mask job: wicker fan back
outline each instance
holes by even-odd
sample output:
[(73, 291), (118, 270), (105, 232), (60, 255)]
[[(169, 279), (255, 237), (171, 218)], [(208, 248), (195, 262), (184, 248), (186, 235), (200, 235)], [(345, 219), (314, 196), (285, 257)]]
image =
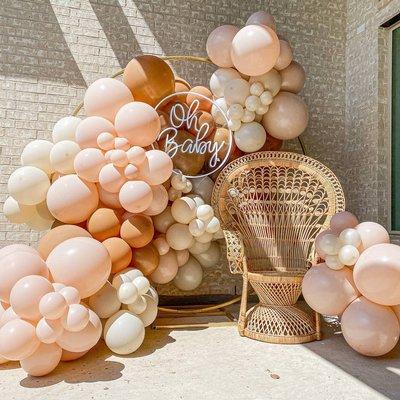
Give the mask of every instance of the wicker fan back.
[(327, 227), (331, 216), (337, 212), (343, 210), (345, 201), (342, 188), (337, 178), (329, 169), (319, 162), (309, 157), (294, 153), (284, 152), (261, 152), (244, 156), (230, 163), (219, 175), (213, 191), (213, 202), (224, 229), (237, 231), (242, 234), (249, 272), (268, 272), (280, 275), (304, 275), (314, 258), (314, 240), (318, 233)]

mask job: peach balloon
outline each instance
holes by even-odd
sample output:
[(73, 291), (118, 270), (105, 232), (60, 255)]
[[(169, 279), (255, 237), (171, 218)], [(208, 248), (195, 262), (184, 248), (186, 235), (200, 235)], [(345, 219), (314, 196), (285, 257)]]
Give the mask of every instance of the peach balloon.
[(80, 145), (81, 149), (90, 148), (94, 148), (98, 147), (97, 139), (100, 134), (104, 132), (108, 132), (115, 136), (116, 134), (114, 126), (111, 122), (106, 119), (102, 117), (96, 116), (90, 116), (81, 121), (77, 127), (75, 134), (75, 141)]
[(280, 50), (279, 40), (276, 34), (270, 27), (257, 25), (247, 25), (240, 30), (235, 36), (232, 42), (231, 53), (231, 57), (234, 65), (237, 70), (242, 73), (250, 76), (261, 75), (272, 69), (276, 62), (279, 56)]
[(87, 222), (87, 230), (89, 231), (93, 238), (99, 241), (104, 241), (104, 240), (115, 236), (119, 236), (120, 229), (121, 225), (121, 213), (109, 208), (99, 208), (91, 215)]
[(36, 335), (39, 340), (43, 343), (48, 343), (46, 344), (55, 343), (62, 333), (64, 329), (59, 319), (50, 320), (50, 319), (43, 318), (38, 321), (36, 328)]
[(115, 136), (113, 133), (107, 132), (102, 132), (97, 136), (97, 140), (96, 140), (98, 147), (102, 150), (106, 151), (110, 150), (114, 148)]
[(128, 243), (121, 238), (117, 237), (112, 237), (107, 239), (102, 242), (107, 249), (109, 253), (111, 258), (112, 266), (111, 273), (115, 274), (116, 273), (126, 268), (130, 265), (132, 258), (132, 252), (131, 248)]
[(144, 211), (143, 210), (143, 214), (151, 216), (160, 214), (160, 213), (164, 211), (168, 204), (168, 193), (164, 186), (162, 185), (157, 185), (155, 186), (151, 186), (151, 188), (153, 195), (153, 199), (149, 207)]
[(70, 224), (76, 224), (84, 221), (97, 209), (99, 198), (96, 186), (94, 183), (83, 181), (76, 175), (67, 175), (59, 178), (52, 184), (47, 194), (47, 205), (52, 215), (59, 221)]
[(52, 229), (43, 236), (39, 242), (38, 250), (42, 258), (46, 260), (48, 256), (53, 249), (61, 243), (68, 239), (76, 237), (91, 237), (90, 233), (87, 230), (75, 225), (67, 225), (69, 224), (56, 227)]
[(68, 305), (80, 303), (81, 299), (81, 296), (78, 290), (74, 287), (70, 286), (67, 286), (63, 285), (65, 286), (59, 289), (59, 293), (64, 297)]
[(0, 356), (12, 361), (17, 361), (25, 359), (34, 353), (40, 345), (40, 342), (36, 336), (35, 331), (35, 327), (30, 323), (21, 319), (14, 319), (2, 326), (0, 330)]
[(268, 112), (263, 117), (262, 124), (268, 133), (272, 136), (278, 139), (285, 140), (293, 139), (300, 135), (306, 128), (308, 124), (308, 109), (306, 104), (300, 97), (295, 94), (287, 92), (279, 92), (270, 106)]
[(138, 214), (140, 215), (133, 215), (123, 222), (121, 229), (121, 238), (125, 240), (131, 247), (138, 248), (143, 247), (150, 243), (154, 235), (154, 229), (152, 219), (148, 216)]
[(161, 284), (165, 284), (173, 280), (176, 275), (178, 271), (178, 265), (176, 255), (174, 250), (170, 250), (167, 254), (159, 257), (159, 263), (157, 268), (149, 277), (154, 283)]
[(66, 240), (55, 248), (49, 255), (47, 259), (47, 264), (54, 280), (68, 286), (72, 286), (78, 290), (82, 298), (88, 297), (95, 293), (105, 284), (111, 271), (111, 259), (107, 250), (103, 244), (92, 238), (81, 237)]
[(208, 56), (214, 64), (220, 67), (232, 67), (233, 65), (231, 58), (230, 52), (231, 48), (232, 40), (239, 30), (239, 28), (235, 26), (231, 25), (222, 25), (213, 30), (209, 35), (206, 44), (206, 49)]
[(47, 319), (53, 320), (59, 318), (63, 315), (67, 308), (67, 304), (65, 298), (58, 292), (51, 292), (46, 294), (40, 299), (39, 306), (39, 310), (41, 315)]
[(295, 61), (292, 61), (289, 66), (284, 69), (280, 71), (281, 79), (282, 77), (281, 89), (284, 91), (291, 92), (296, 94), (300, 92), (303, 87), (305, 82), (306, 76), (304, 69), (300, 64)]
[(156, 139), (160, 131), (161, 125), (159, 117), (155, 109), (148, 104), (141, 102), (132, 102), (123, 106), (118, 112), (115, 118), (115, 126), (118, 136), (127, 138), (131, 144), (143, 147), (151, 145)]
[(355, 228), (358, 224), (359, 223), (357, 217), (353, 214), (347, 211), (341, 211), (343, 212), (339, 212), (332, 216), (330, 223), (330, 227), (334, 234), (338, 235), (344, 230), (350, 228)]
[(64, 349), (62, 349), (62, 352), (61, 361), (66, 362), (73, 361), (78, 359), (84, 356), (89, 350), (84, 351), (80, 352), (71, 352)]
[(362, 246), (361, 244), (363, 250), (375, 245), (385, 243), (390, 243), (390, 238), (388, 233), (386, 229), (381, 225), (377, 223), (373, 222), (363, 222), (359, 224), (354, 228), (358, 231), (361, 238)]
[(135, 213), (140, 213), (144, 211), (151, 205), (153, 198), (153, 193), (151, 188), (149, 184), (143, 181), (128, 181), (121, 187), (119, 195), (119, 199), (124, 209), (130, 212)]
[(61, 348), (70, 352), (79, 353), (87, 351), (91, 349), (99, 340), (101, 336), (102, 330), (102, 326), (101, 322), (99, 318), (93, 311), (89, 309), (89, 321), (84, 329), (78, 332), (72, 332), (65, 330), (58, 340), (57, 339), (57, 343)]
[(30, 252), (23, 250), (25, 251), (16, 251), (4, 256), (0, 258), (0, 300), (8, 303), (11, 290), (16, 283), (23, 277), (31, 275), (39, 275), (45, 278), (48, 278), (49, 272), (45, 262), (41, 259), (37, 253)]
[[(15, 319), (20, 319), (20, 317), (16, 314), (12, 308), (13, 307), (8, 307), (3, 313), (1, 317), (0, 318), (0, 328), (3, 326), (8, 322)], [(28, 322), (30, 322), (29, 320)]]
[(93, 148), (87, 148), (80, 151), (76, 156), (74, 160), (74, 168), (77, 175), (81, 178), (87, 181), (92, 182), (98, 182), (99, 178), (99, 174), (101, 169), (106, 163), (105, 158), (101, 150)]
[(160, 235), (155, 239), (154, 239), (152, 243), (157, 250), (160, 256), (161, 255), (165, 255), (170, 249), (170, 247), (166, 240), (165, 235)]
[(305, 300), (313, 310), (325, 315), (341, 315), (348, 305), (360, 295), (353, 280), (352, 272), (349, 268), (345, 267), (339, 270), (333, 270), (327, 267), (324, 262), (310, 268), (305, 275), (302, 284), (302, 292)]
[(24, 244), (13, 244), (4, 247), (0, 249), (0, 259), (10, 254), (18, 251), (22, 251), (31, 253), (37, 255), (39, 255), (38, 251), (34, 249), (34, 248)]
[(110, 163), (106, 165), (100, 170), (99, 177), (99, 183), (102, 188), (106, 191), (112, 193), (118, 193), (123, 185), (127, 180), (124, 174), (123, 168), (119, 168)]
[(159, 258), (160, 256), (155, 246), (151, 242), (145, 246), (140, 248), (135, 249), (132, 260), (132, 267), (136, 268), (142, 272), (144, 276), (148, 276), (152, 274), (157, 268), (159, 263)]
[(53, 286), (47, 279), (42, 276), (36, 275), (29, 275), (19, 280), (13, 287), (10, 293), (10, 304), (15, 313), (22, 318), (34, 321), (39, 320), (42, 316), (40, 312), (39, 305), (41, 298), (45, 295), (53, 291)]
[(67, 312), (62, 316), (61, 321), (63, 328), (71, 332), (78, 332), (84, 329), (87, 325), (89, 321), (89, 312), (87, 307), (81, 304), (71, 304), (68, 308)]
[(392, 350), (398, 342), (400, 331), (399, 323), (395, 314), (391, 308), (373, 303), (364, 297), (360, 297), (351, 303), (344, 312), (341, 319), (341, 326), (343, 335), (348, 344), (356, 351), (367, 356), (381, 356)]
[(62, 351), (61, 347), (54, 343), (48, 344), (41, 343), (35, 352), (31, 355), (20, 362), (22, 367), (29, 375), (38, 377), (46, 375), (53, 371), (57, 366), (61, 359)]
[(127, 86), (122, 82), (112, 78), (101, 78), (92, 83), (85, 92), (84, 101), (84, 108), (88, 116), (100, 116), (112, 122), (113, 122), (116, 114), (122, 106), (134, 100), (131, 92)]
[(170, 156), (164, 152), (159, 150), (150, 150), (146, 152), (147, 163), (142, 163), (146, 166), (140, 171), (143, 176), (144, 180), (151, 185), (159, 185), (163, 183), (169, 179), (172, 173), (173, 168), (173, 164), (172, 160)]
[(279, 40), (280, 44), (280, 53), (278, 58), (274, 66), (275, 69), (279, 71), (280, 70), (287, 68), (289, 66), (293, 59), (293, 53), (292, 49), (290, 45), (287, 41), (283, 40)]
[(100, 202), (104, 204), (106, 206), (110, 208), (117, 209), (122, 208), (122, 206), (120, 203), (119, 198), (119, 194), (118, 192), (114, 193), (109, 192), (103, 189), (101, 185), (99, 183), (97, 186)]
[(275, 32), (276, 28), (276, 24), (274, 19), (273, 16), (265, 11), (260, 11), (253, 13), (248, 19), (245, 25), (262, 25), (267, 26), (274, 30)]
[(378, 244), (368, 248), (362, 252), (353, 270), (354, 276), (354, 280), (360, 292), (368, 299), (376, 303), (387, 306), (400, 304), (400, 246), (387, 243)]

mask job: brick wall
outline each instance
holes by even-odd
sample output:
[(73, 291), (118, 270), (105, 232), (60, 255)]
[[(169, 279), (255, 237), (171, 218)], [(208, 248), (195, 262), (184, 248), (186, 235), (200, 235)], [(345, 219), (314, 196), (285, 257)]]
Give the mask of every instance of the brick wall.
[[(98, 78), (110, 75), (125, 65), (132, 56), (140, 53), (205, 55), (205, 41), (209, 32), (222, 23), (243, 24), (253, 11), (268, 9), (275, 16), (280, 33), (292, 42), (296, 59), (304, 65), (308, 76), (303, 95), (310, 108), (310, 125), (303, 137), (310, 155), (327, 164), (350, 187), (350, 182), (345, 179), (348, 167), (342, 155), (346, 148), (345, 119), (346, 11), (346, 1), (298, 0), (159, 0), (0, 0), (0, 134), (1, 148), (0, 203), (6, 199), (6, 183), (9, 175), (19, 164), (19, 156), (24, 145), (35, 138), (49, 138), (52, 127), (59, 118), (71, 112), (82, 98), (86, 86)], [(227, 272), (225, 266), (206, 271), (206, 279), (196, 293), (226, 293), (234, 291), (235, 282)], [(16, 241), (35, 244), (39, 237), (38, 233), (29, 231), (26, 227), (8, 224), (0, 215), (0, 246)], [(183, 63), (175, 66), (180, 75), (195, 83), (205, 83), (211, 71), (203, 66)], [(164, 287), (163, 292), (176, 293), (174, 289)], [(353, 195), (351, 202), (358, 205)]]

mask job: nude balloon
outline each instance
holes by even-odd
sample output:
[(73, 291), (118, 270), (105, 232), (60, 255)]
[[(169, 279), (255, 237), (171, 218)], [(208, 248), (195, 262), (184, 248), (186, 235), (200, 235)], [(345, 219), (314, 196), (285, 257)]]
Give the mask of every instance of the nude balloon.
[(92, 182), (99, 182), (99, 174), (101, 169), (106, 163), (105, 158), (101, 150), (93, 148), (88, 148), (80, 151), (76, 156), (74, 160), (74, 169), (77, 175), (81, 178), (87, 181)]
[(80, 352), (73, 352), (62, 349), (62, 352), (61, 361), (66, 362), (68, 362), (76, 360), (84, 356), (89, 350), (84, 351)]
[(67, 116), (62, 118), (54, 125), (52, 133), (52, 141), (55, 143), (65, 140), (70, 140), (75, 141), (75, 134), (77, 127), (82, 120), (80, 118), (73, 116)]
[(123, 208), (119, 200), (119, 194), (118, 192), (114, 193), (109, 192), (104, 189), (103, 188), (100, 184), (95, 185), (97, 186), (99, 197), (100, 202), (102, 203), (106, 206), (115, 209)]
[(171, 226), (175, 223), (175, 219), (172, 215), (170, 206), (167, 206), (164, 211), (160, 214), (153, 217), (154, 226), (157, 231), (161, 233), (166, 233), (166, 232), (170, 226)]
[(85, 328), (89, 321), (89, 312), (87, 307), (81, 304), (71, 304), (68, 308), (67, 312), (64, 313), (61, 319), (61, 323), (64, 328), (65, 329), (71, 332), (79, 332)]
[(107, 281), (103, 287), (96, 293), (89, 298), (89, 305), (92, 310), (101, 318), (108, 318), (118, 312), (121, 306), (121, 303), (118, 298), (116, 289)]
[(341, 326), (343, 335), (348, 344), (356, 351), (367, 356), (380, 356), (385, 354), (392, 350), (398, 342), (400, 330), (399, 323), (393, 310), (389, 307), (373, 303), (364, 297), (360, 297), (352, 302), (346, 309), (343, 314), (341, 320)]
[(254, 13), (250, 16), (246, 22), (246, 25), (262, 25), (267, 26), (274, 30), (275, 32), (276, 28), (276, 24), (274, 19), (272, 15), (265, 11), (259, 11)]
[(160, 256), (159, 264), (157, 268), (149, 277), (154, 283), (163, 284), (167, 283), (173, 280), (176, 275), (178, 271), (178, 265), (176, 255), (174, 250), (170, 250), (166, 255)]
[(151, 205), (153, 198), (153, 192), (149, 184), (143, 181), (128, 181), (121, 187), (119, 195), (119, 199), (124, 209), (130, 212), (135, 213), (140, 213), (144, 211)]
[(209, 35), (206, 44), (206, 49), (208, 56), (214, 64), (220, 67), (232, 67), (233, 65), (230, 54), (232, 41), (235, 36), (239, 30), (239, 28), (235, 26), (231, 25), (222, 25), (213, 30)]
[(361, 245), (364, 250), (377, 244), (390, 243), (390, 238), (388, 233), (386, 229), (381, 225), (377, 223), (373, 222), (367, 222), (363, 222), (359, 224), (355, 227), (361, 238)]
[(106, 132), (110, 133), (114, 136), (116, 136), (116, 132), (113, 124), (105, 118), (97, 116), (90, 116), (81, 121), (77, 128), (76, 127), (75, 139), (81, 149), (90, 148), (98, 148), (97, 138), (101, 133)]
[(61, 359), (62, 351), (61, 347), (54, 343), (50, 344), (41, 343), (35, 352), (31, 355), (20, 362), (22, 367), (29, 375), (38, 377), (46, 375), (53, 371), (57, 366)]
[(199, 262), (194, 258), (190, 257), (186, 264), (185, 264), (179, 268), (177, 273), (174, 279), (174, 283), (177, 288), (183, 291), (190, 291), (195, 289), (201, 284), (203, 277), (203, 271), (201, 266)]
[(106, 191), (112, 193), (118, 193), (123, 185), (128, 179), (125, 177), (123, 169), (115, 166), (111, 163), (109, 163), (102, 167), (99, 174), (99, 183), (102, 188)]
[(164, 211), (168, 204), (168, 193), (164, 186), (162, 185), (154, 185), (156, 186), (151, 186), (153, 197), (152, 201), (149, 207), (144, 211), (143, 210), (143, 214), (151, 216), (160, 214), (160, 213)]
[(297, 94), (301, 91), (303, 87), (305, 82), (306, 76), (304, 69), (298, 62), (292, 61), (287, 67), (280, 71), (282, 81), (281, 86), (282, 90), (293, 93)]
[(40, 300), (39, 305), (39, 310), (41, 315), (46, 318), (52, 320), (60, 318), (64, 313), (67, 307), (67, 304), (65, 299), (60, 293), (56, 292), (49, 292), (43, 296)]
[(240, 79), (241, 77), (239, 73), (235, 69), (231, 68), (219, 68), (211, 75), (210, 82), (210, 88), (215, 97), (219, 98), (223, 97), (224, 93), (224, 88), (226, 84), (230, 81), (234, 79)]
[(256, 122), (251, 122), (249, 123), (243, 123), (239, 130), (236, 131), (234, 135), (235, 144), (241, 151), (250, 153), (260, 150), (264, 146), (266, 139), (266, 133), (264, 127), (260, 124)]
[(166, 153), (162, 151), (158, 150), (150, 150), (146, 152), (147, 162), (144, 169), (141, 169), (141, 174), (143, 174), (143, 179), (151, 185), (159, 185), (163, 183), (169, 179), (172, 173), (173, 167), (173, 163), (171, 157)]
[(67, 239), (55, 248), (49, 255), (47, 259), (47, 264), (51, 272), (53, 279), (68, 286), (72, 286), (78, 290), (82, 298), (89, 297), (98, 291), (106, 282), (111, 271), (111, 259), (106, 247), (95, 239), (85, 237)]
[(202, 253), (194, 255), (194, 256), (201, 265), (206, 268), (211, 268), (217, 266), (220, 260), (221, 256), (221, 252), (219, 244), (215, 241), (213, 241), (210, 246), (209, 249)]
[(39, 340), (43, 343), (47, 343), (48, 344), (56, 342), (63, 332), (64, 329), (59, 319), (55, 319), (51, 320), (49, 319), (43, 318), (38, 321), (36, 328), (36, 335)]
[(357, 217), (353, 214), (347, 211), (341, 211), (343, 212), (339, 212), (332, 216), (330, 223), (330, 227), (333, 232), (338, 235), (344, 230), (350, 228), (355, 228), (358, 224), (359, 223)]
[(293, 54), (292, 49), (290, 45), (287, 41), (283, 40), (279, 40), (280, 44), (280, 53), (278, 58), (274, 66), (274, 68), (278, 70), (278, 71), (284, 69), (289, 66), (293, 59)]

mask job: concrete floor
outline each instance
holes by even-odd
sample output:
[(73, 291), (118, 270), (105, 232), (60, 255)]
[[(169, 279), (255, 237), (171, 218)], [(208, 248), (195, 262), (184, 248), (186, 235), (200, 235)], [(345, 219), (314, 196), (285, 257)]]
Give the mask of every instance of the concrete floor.
[(102, 342), (81, 360), (61, 364), (51, 375), (41, 378), (27, 377), (15, 362), (0, 366), (0, 392), (3, 399), (58, 399), (66, 400), (93, 399), (140, 399), (239, 400), (279, 400), (283, 399), (338, 400), (400, 399), (400, 348), (396, 349), (385, 358), (371, 359), (358, 355), (347, 346), (335, 325), (325, 326), (326, 331), (324, 340), (303, 345), (275, 345), (263, 343), (240, 337), (235, 327), (231, 327), (185, 330), (148, 330), (144, 344), (134, 355), (125, 357), (113, 356)]

